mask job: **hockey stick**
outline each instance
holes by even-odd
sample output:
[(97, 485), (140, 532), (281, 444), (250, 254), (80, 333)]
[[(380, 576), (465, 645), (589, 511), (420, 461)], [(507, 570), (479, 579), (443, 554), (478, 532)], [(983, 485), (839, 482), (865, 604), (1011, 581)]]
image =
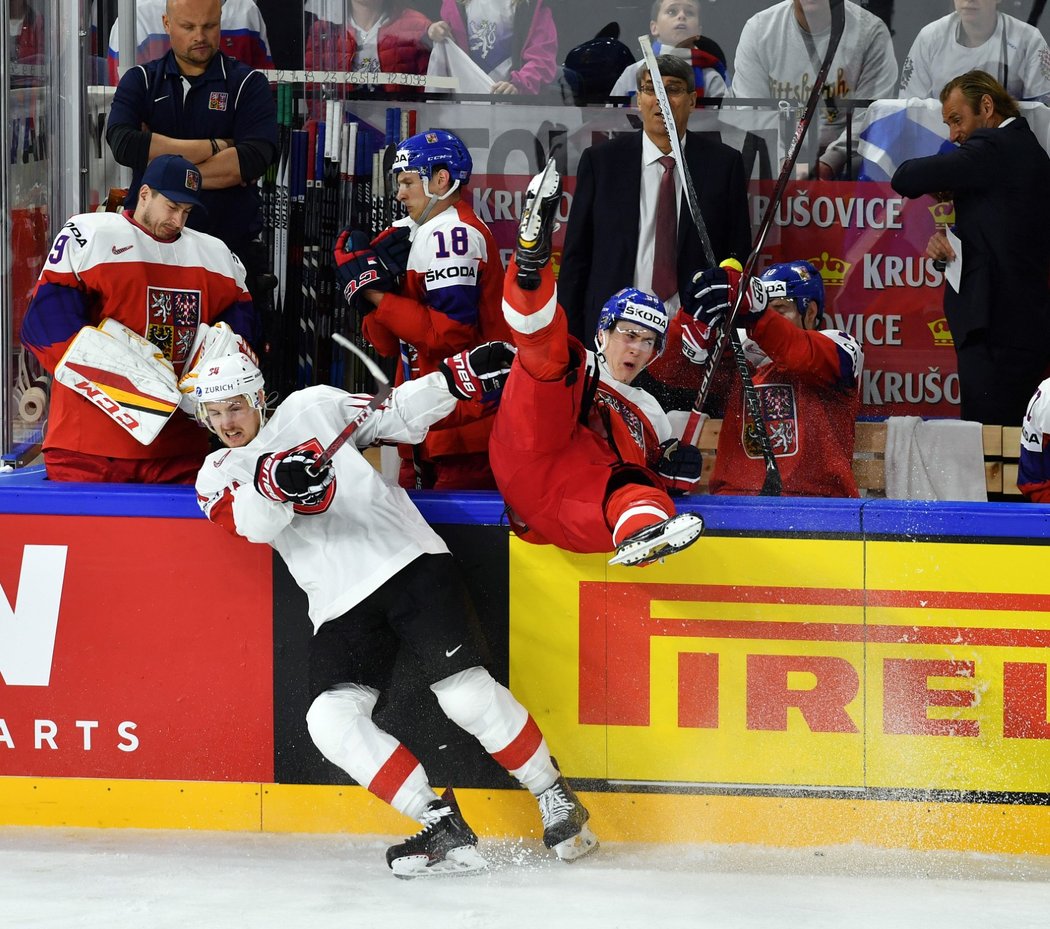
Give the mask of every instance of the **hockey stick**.
[(737, 296), (722, 329), (716, 337), (687, 425), (687, 433), (699, 420), (717, 368), (737, 316), (743, 295), (748, 287), (761, 250), (785, 191), (803, 142), (821, 99), (823, 87), (844, 30), (845, 15), (844, 0), (830, 0), (831, 24), (827, 49), (811, 91), (789, 147), (774, 189), (761, 220), (752, 249), (742, 270)]
[[(669, 102), (649, 36), (640, 36), (639, 41), (661, 112), (678, 172), (681, 177), (689, 211), (700, 238), (705, 258), (711, 269), (718, 266), (690, 175), (685, 162), (680, 141)], [(782, 482), (759, 399), (743, 349), (735, 330), (729, 330), (730, 341), (736, 365), (740, 375), (746, 408), (755, 426), (766, 469), (760, 496), (780, 496)], [(695, 423), (699, 421), (698, 407), (695, 402), (682, 437), (695, 444)], [(741, 278), (741, 289), (745, 283)]]
[(386, 401), (392, 390), (389, 380), (379, 367), (359, 348), (339, 333), (333, 333), (332, 338), (336, 343), (356, 356), (365, 366), (375, 379), (378, 386), (374, 395), (367, 405), (358, 412), (312, 464), (309, 468), (316, 473), (330, 462), (335, 453), (348, 441), (353, 434), (368, 418), (377, 409)]

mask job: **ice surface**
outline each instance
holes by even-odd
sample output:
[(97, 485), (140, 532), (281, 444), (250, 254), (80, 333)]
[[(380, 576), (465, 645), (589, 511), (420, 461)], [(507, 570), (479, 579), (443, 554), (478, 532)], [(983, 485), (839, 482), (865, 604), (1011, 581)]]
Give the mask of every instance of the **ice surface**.
[(1050, 858), (890, 851), (869, 848), (773, 849), (738, 846), (669, 846), (606, 844), (591, 856), (571, 865), (555, 861), (538, 842), (482, 840), (481, 847), (492, 867), (481, 875), (410, 881), (395, 880), (386, 866), (383, 852), (393, 838), (213, 832), (0, 828), (0, 928), (5, 929), (366, 929), (665, 929), (669, 927), (716, 929), (1046, 929), (1050, 926)]

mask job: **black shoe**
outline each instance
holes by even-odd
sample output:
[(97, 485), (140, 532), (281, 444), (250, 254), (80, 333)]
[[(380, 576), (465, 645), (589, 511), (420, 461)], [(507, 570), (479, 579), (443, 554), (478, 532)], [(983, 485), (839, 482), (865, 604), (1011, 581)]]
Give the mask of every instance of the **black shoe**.
[(587, 824), (589, 813), (579, 800), (563, 776), (559, 775), (558, 780), (537, 797), (544, 827), (544, 843), (546, 847), (554, 850), (560, 860), (575, 861), (598, 846), (598, 840)]
[(519, 224), (515, 258), (518, 266), (517, 283), (522, 290), (537, 290), (540, 282), (539, 271), (549, 263), (551, 252), (551, 240), (556, 213), (561, 199), (562, 187), (561, 179), (553, 160), (549, 160), (543, 171), (532, 178), (525, 192), (521, 218)]
[(452, 789), (448, 787), (439, 800), (432, 801), (423, 813), (422, 820), (424, 827), (420, 832), (387, 850), (386, 861), (396, 877), (407, 879), (438, 874), (461, 873), (485, 869), (488, 862), (475, 850), (479, 839), (462, 818)]
[(682, 550), (697, 540), (703, 532), (703, 520), (699, 515), (691, 513), (683, 513), (646, 527), (631, 535), (617, 546), (616, 554), (609, 561), (609, 565), (647, 565), (664, 557)]

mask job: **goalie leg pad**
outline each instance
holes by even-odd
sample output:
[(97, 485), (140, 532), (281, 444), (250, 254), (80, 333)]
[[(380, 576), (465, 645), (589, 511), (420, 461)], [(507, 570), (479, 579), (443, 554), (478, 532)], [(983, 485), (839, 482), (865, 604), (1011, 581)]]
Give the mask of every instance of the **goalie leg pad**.
[(55, 379), (87, 400), (107, 415), (143, 445), (150, 445), (179, 405), (180, 397), (171, 365), (150, 342), (148, 353), (140, 343), (147, 340), (125, 338), (119, 331), (117, 336), (93, 327), (84, 327), (72, 341), (55, 370)]

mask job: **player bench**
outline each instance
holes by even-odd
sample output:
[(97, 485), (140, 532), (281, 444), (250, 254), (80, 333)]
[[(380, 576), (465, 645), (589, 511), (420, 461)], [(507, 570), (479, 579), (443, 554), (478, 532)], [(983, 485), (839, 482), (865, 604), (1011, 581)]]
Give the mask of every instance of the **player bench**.
[[(986, 425), (982, 427), (986, 486), (990, 496), (1020, 496), (1016, 484), (1020, 428)], [(852, 468), (863, 497), (884, 497), (886, 484), (885, 475), (885, 453), (888, 427), (885, 421), (859, 421), (856, 425), (856, 437)], [(722, 420), (710, 419), (705, 423), (697, 444), (705, 457), (699, 492), (706, 492), (715, 461), (718, 439), (722, 425)]]

